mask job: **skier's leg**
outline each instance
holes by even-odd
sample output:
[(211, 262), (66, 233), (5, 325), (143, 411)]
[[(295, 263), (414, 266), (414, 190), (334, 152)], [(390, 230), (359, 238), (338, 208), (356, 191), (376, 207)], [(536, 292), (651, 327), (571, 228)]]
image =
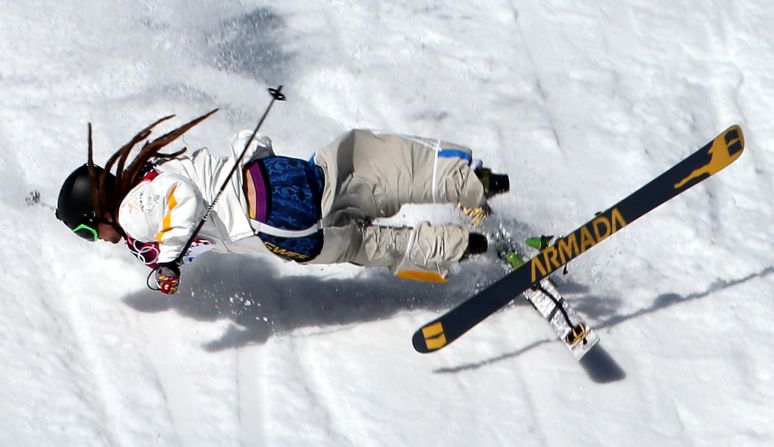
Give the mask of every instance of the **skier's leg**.
[(339, 213), (357, 213), (359, 217), (382, 217), (394, 215), (404, 203), (459, 203), (462, 207), (475, 208), (485, 206), (487, 194), (482, 183), (470, 165), (472, 151), (466, 147), (442, 141), (374, 132), (366, 130), (355, 130), (347, 133), (317, 154), (316, 161), (326, 172), (327, 183), (323, 201), (323, 212), (334, 216)]
[(468, 237), (468, 230), (459, 225), (450, 224), (433, 226), (428, 223), (422, 223), (414, 228), (406, 227), (399, 228), (375, 226), (368, 226), (364, 227), (363, 243), (357, 257), (352, 261), (364, 265), (383, 265), (394, 266), (406, 259), (410, 259), (412, 263), (421, 266), (431, 266), (438, 265), (447, 266), (459, 260), (467, 247)]
[[(400, 228), (354, 225), (324, 228), (325, 238), (322, 253), (311, 263), (325, 263), (348, 262), (368, 267), (389, 267), (398, 277), (430, 281), (442, 281), (448, 270), (466, 254), (476, 254), (482, 252), (482, 247), (477, 238), (469, 238), (468, 230), (463, 226), (451, 224), (433, 226), (428, 223), (422, 223), (414, 228), (404, 227)], [(469, 247), (469, 239), (476, 242), (475, 247)], [(487, 249), (484, 243), (483, 250)]]

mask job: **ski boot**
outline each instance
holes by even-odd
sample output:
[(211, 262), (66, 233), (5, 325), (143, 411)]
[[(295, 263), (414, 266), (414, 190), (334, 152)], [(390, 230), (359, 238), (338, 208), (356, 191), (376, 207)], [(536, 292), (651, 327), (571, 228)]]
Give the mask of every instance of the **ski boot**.
[[(506, 262), (510, 268), (515, 269), (519, 268), (526, 262), (523, 257), (516, 248), (516, 243), (509, 238), (501, 239), (496, 246), (498, 257)], [(539, 251), (541, 251), (550, 245), (550, 242), (553, 240), (554, 236), (544, 236), (526, 238), (526, 244), (530, 247)]]
[(488, 241), (486, 236), (480, 233), (470, 232), (469, 235), (468, 245), (463, 255), (460, 260), (465, 260), (472, 256), (486, 253), (488, 249)]
[(541, 251), (549, 246), (554, 237), (553, 235), (542, 235), (538, 237), (530, 237), (526, 240), (526, 244), (530, 247), (535, 249)]
[(519, 253), (516, 242), (507, 235), (501, 231), (499, 231), (492, 237), (497, 241), (495, 244), (495, 248), (497, 255), (501, 260), (505, 261), (508, 271), (517, 269), (525, 263), (523, 256)]
[(491, 169), (482, 166), (474, 170), (474, 172), (481, 182), (484, 188), (485, 197), (488, 199), (496, 195), (508, 192), (510, 188), (509, 178), (507, 174), (494, 174)]

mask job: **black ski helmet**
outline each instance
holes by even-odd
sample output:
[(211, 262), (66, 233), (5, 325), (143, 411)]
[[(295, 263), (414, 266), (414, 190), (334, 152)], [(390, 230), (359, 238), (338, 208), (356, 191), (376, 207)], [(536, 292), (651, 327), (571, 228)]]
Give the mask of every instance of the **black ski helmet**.
[[(84, 164), (71, 173), (64, 182), (60, 191), (56, 212), (56, 217), (82, 238), (96, 241), (98, 237), (97, 224), (103, 220), (101, 216), (96, 215), (91, 195), (92, 180), (89, 174), (89, 164)], [(92, 165), (95, 174), (99, 175), (105, 170), (97, 165)], [(108, 174), (107, 182), (112, 183), (115, 178), (112, 174)]]

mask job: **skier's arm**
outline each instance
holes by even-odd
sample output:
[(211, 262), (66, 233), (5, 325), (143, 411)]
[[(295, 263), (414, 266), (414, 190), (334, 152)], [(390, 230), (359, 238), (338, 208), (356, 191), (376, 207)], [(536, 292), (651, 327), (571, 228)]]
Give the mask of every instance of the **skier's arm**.
[(155, 240), (159, 245), (159, 255), (157, 261), (160, 264), (173, 261), (179, 257), (183, 248), (193, 232), (203, 212), (204, 202), (198, 189), (191, 181), (182, 176), (175, 174), (162, 174), (153, 181), (161, 199), (162, 213), (155, 236)]

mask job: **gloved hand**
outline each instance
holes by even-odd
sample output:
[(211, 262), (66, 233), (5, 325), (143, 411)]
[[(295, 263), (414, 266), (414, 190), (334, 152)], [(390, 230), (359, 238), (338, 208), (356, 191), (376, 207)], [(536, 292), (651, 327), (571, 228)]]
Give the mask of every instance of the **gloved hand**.
[(180, 282), (180, 270), (178, 264), (174, 262), (160, 263), (155, 272), (155, 278), (160, 291), (165, 294), (172, 295), (176, 292)]

